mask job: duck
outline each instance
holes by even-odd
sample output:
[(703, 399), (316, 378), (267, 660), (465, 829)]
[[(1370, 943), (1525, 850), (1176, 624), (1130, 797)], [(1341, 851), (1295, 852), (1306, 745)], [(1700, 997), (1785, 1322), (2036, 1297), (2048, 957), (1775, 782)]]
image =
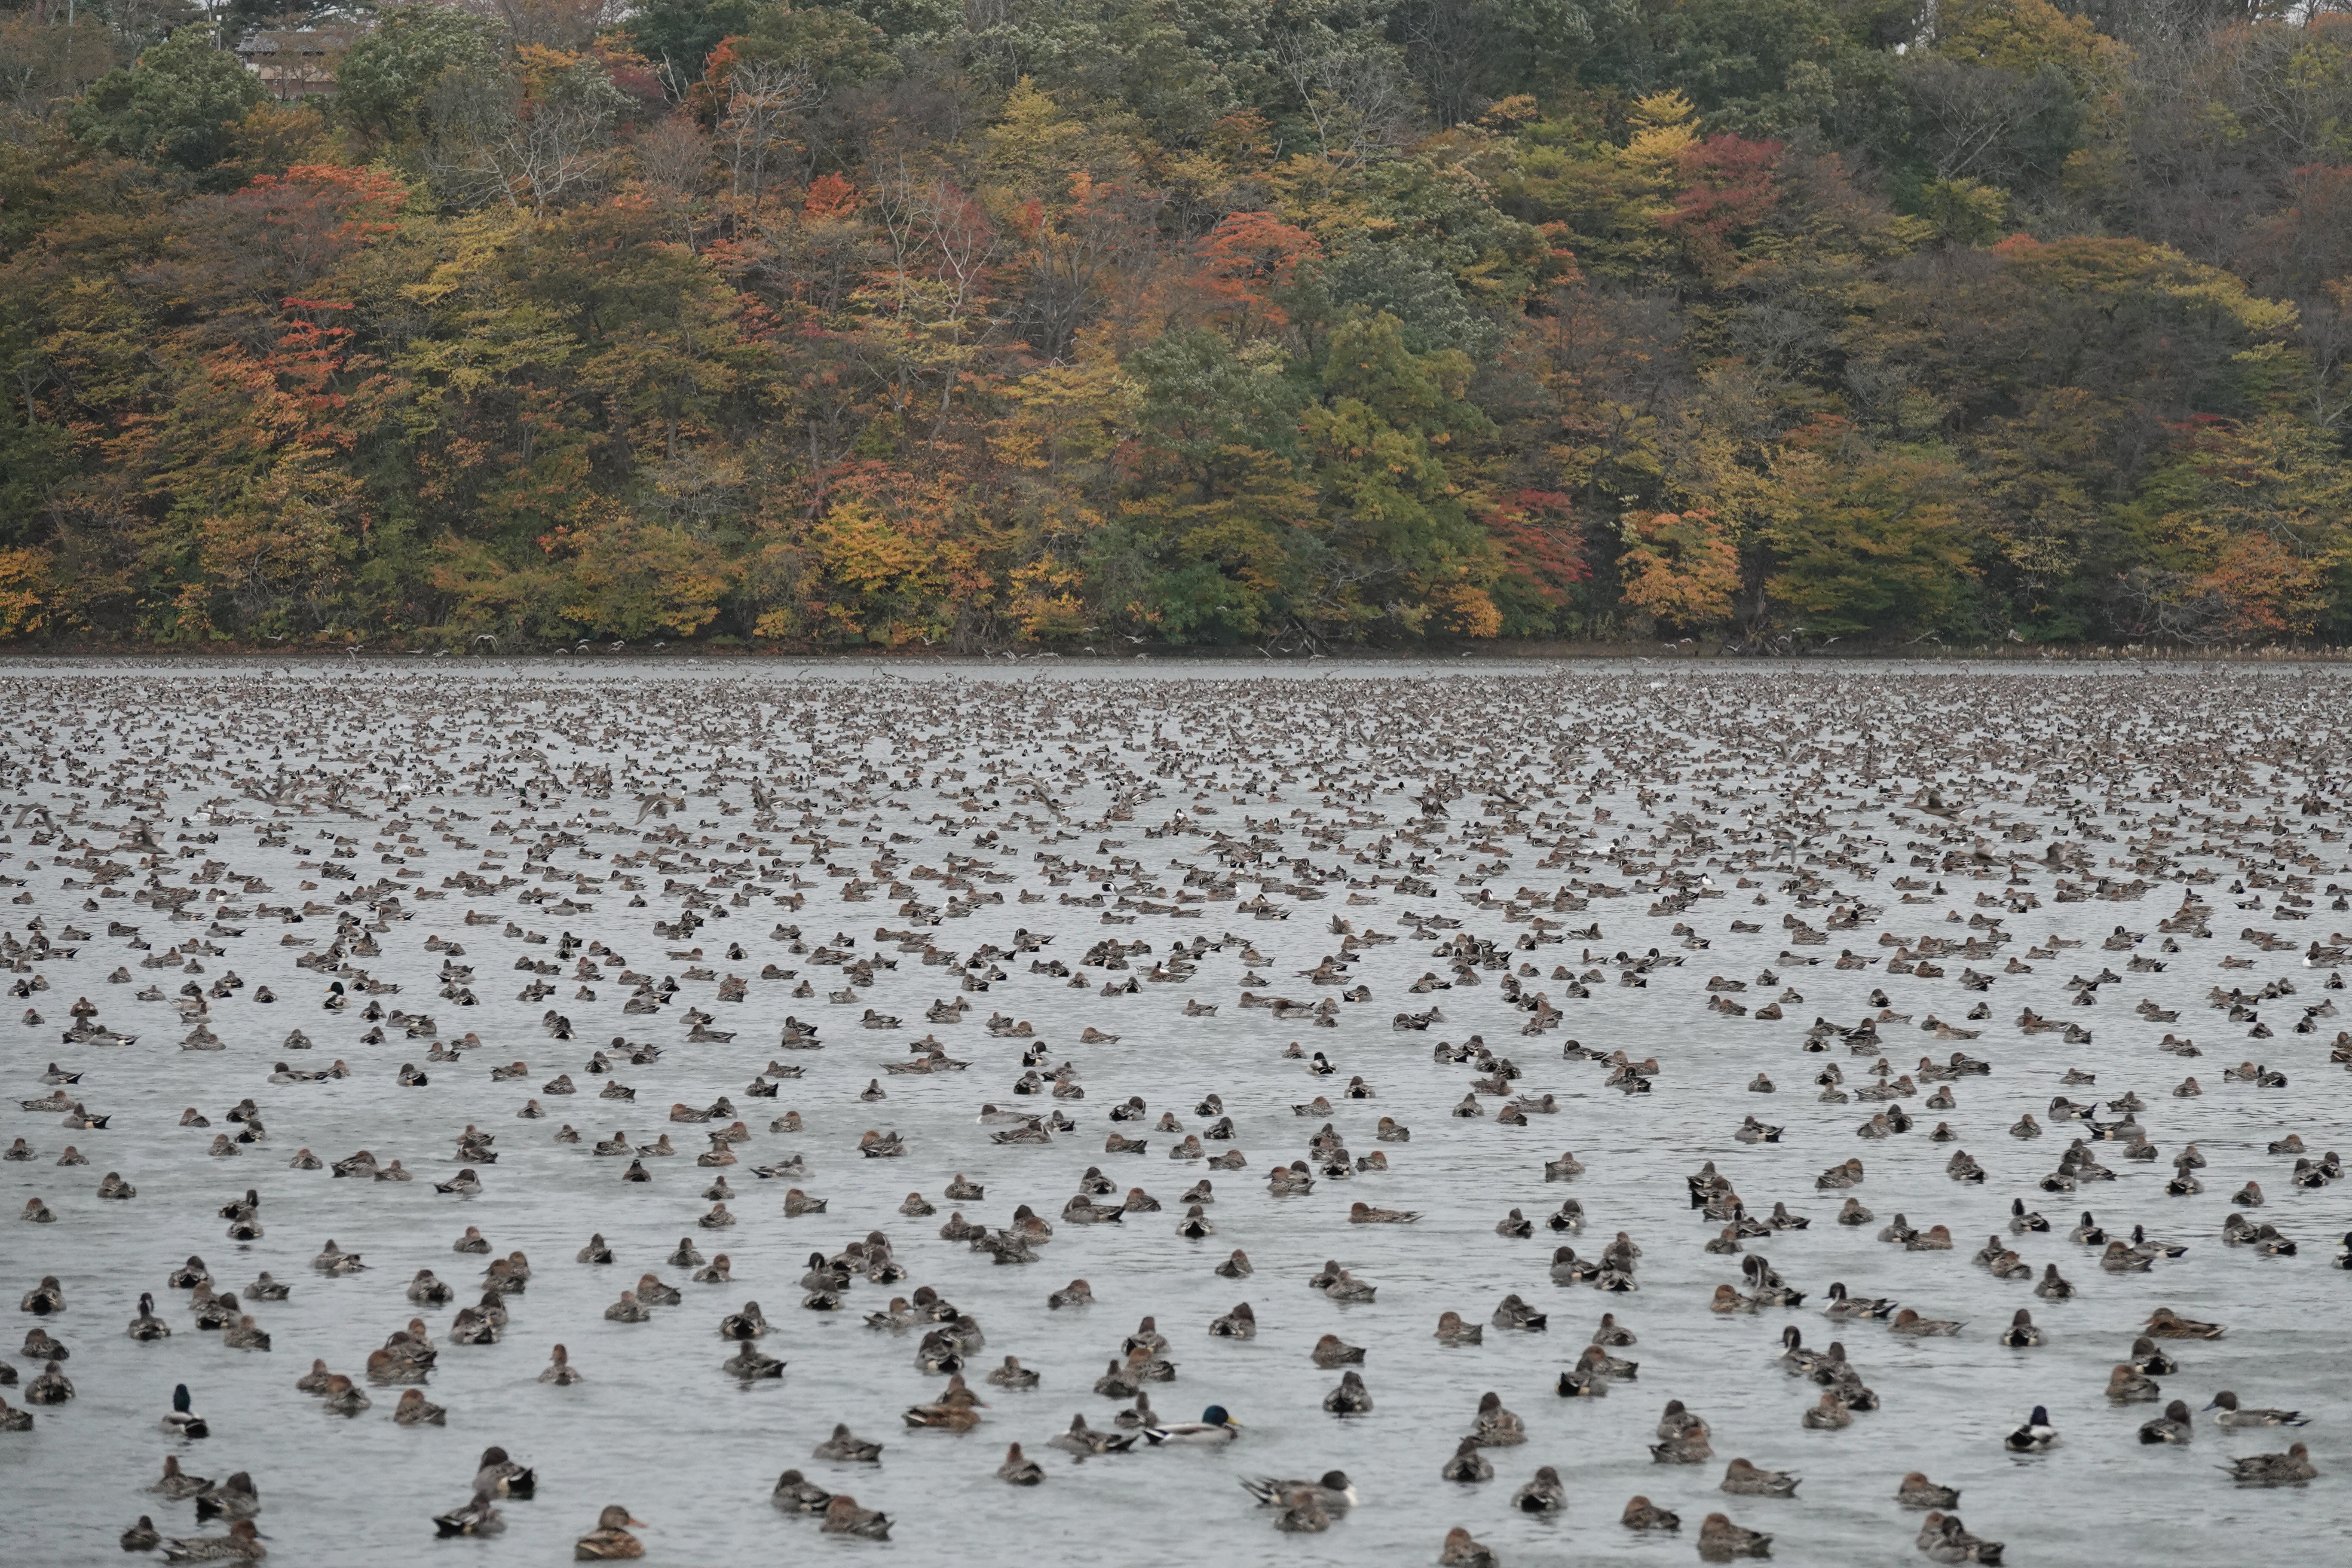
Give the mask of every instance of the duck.
[(1328, 1513), (1343, 1512), (1359, 1505), (1359, 1491), (1344, 1471), (1335, 1469), (1326, 1472), (1318, 1480), (1284, 1479), (1264, 1477), (1243, 1477), (1237, 1483), (1263, 1507), (1294, 1506), (1299, 1494), (1306, 1494)]
[(351, 1378), (342, 1374), (331, 1374), (321, 1394), (323, 1407), (332, 1414), (353, 1416), (371, 1407), (372, 1402), (364, 1392), (358, 1388)]
[(1728, 1464), (1718, 1489), (1732, 1495), (1791, 1497), (1801, 1483), (1802, 1479), (1788, 1473), (1761, 1469), (1744, 1458), (1734, 1458)]
[(829, 1500), (823, 1514), (820, 1529), (822, 1533), (852, 1535), (873, 1540), (887, 1540), (893, 1521), (879, 1510), (862, 1509), (849, 1494), (835, 1494)]
[(1456, 1526), (1448, 1531), (1438, 1559), (1439, 1568), (1497, 1568), (1498, 1559), (1490, 1549), (1472, 1537), (1465, 1528)]
[(138, 1315), (130, 1321), (127, 1330), (128, 1336), (136, 1341), (149, 1342), (171, 1336), (173, 1331), (169, 1324), (158, 1317), (153, 1310), (153, 1297), (150, 1294), (142, 1293), (140, 1300)]
[[(1630, 1499), (1621, 1514), (1620, 1522), (1622, 1527), (1638, 1531), (1675, 1531), (1679, 1530), (1680, 1519), (1675, 1512), (1654, 1504), (1646, 1496), (1637, 1494)], [(1709, 1517), (1718, 1519), (1724, 1516), (1715, 1515)]]
[(1948, 1509), (1957, 1505), (1961, 1489), (1935, 1484), (1923, 1472), (1914, 1471), (1906, 1474), (1898, 1484), (1895, 1500), (1903, 1507), (1922, 1510)]
[(1726, 1515), (1717, 1512), (1706, 1516), (1699, 1531), (1698, 1551), (1703, 1560), (1717, 1561), (1740, 1556), (1769, 1556), (1772, 1535), (1735, 1525)]
[(2176, 1399), (2168, 1404), (2162, 1415), (2141, 1425), (2138, 1430), (2138, 1440), (2143, 1444), (2185, 1444), (2190, 1441), (2193, 1434), (2190, 1410), (2184, 1401)]
[(1948, 1337), (1956, 1335), (1964, 1325), (1961, 1321), (1927, 1319), (1914, 1310), (1906, 1308), (1898, 1310), (1889, 1327), (1889, 1331), (1912, 1337)]
[(249, 1472), (237, 1471), (217, 1485), (196, 1495), (194, 1500), (199, 1521), (217, 1518), (236, 1520), (255, 1518), (261, 1510), (261, 1500)]
[(2306, 1446), (2299, 1441), (2283, 1454), (2274, 1453), (2242, 1457), (2223, 1468), (2239, 1486), (2269, 1487), (2304, 1484), (2315, 1478), (2318, 1472), (2310, 1461)]
[(1240, 1435), (1241, 1424), (1233, 1418), (1221, 1404), (1206, 1406), (1199, 1421), (1144, 1427), (1142, 1437), (1153, 1447), (1173, 1444), (1218, 1447), (1234, 1440)]
[(2137, 1368), (2127, 1362), (2113, 1366), (2105, 1390), (2105, 1398), (2114, 1403), (2154, 1402), (2161, 1397), (2159, 1385)]
[(485, 1449), (478, 1463), (474, 1485), (478, 1491), (487, 1485), (494, 1485), (504, 1497), (527, 1500), (535, 1496), (536, 1470), (515, 1462), (502, 1447), (493, 1446)]
[(1322, 1407), (1326, 1412), (1337, 1415), (1360, 1415), (1370, 1413), (1373, 1408), (1373, 1400), (1360, 1373), (1351, 1369), (1343, 1373), (1340, 1384), (1323, 1397)]
[(2160, 1306), (2154, 1310), (2143, 1330), (2146, 1335), (2155, 1338), (2187, 1339), (2219, 1339), (2226, 1331), (2223, 1325), (2182, 1318), (2170, 1308)]
[[(1255, 1339), (1257, 1326), (1254, 1310), (1248, 1301), (1239, 1302), (1232, 1311), (1212, 1320), (1208, 1330), (1212, 1336), (1236, 1339)], [(1325, 1364), (1319, 1358), (1325, 1350), (1319, 1341), (1316, 1350), (1318, 1365)], [(1356, 1350), (1354, 1359), (1360, 1363), (1363, 1352)], [(1326, 1335), (1326, 1339), (1338, 1343), (1336, 1336)]]
[(772, 1506), (788, 1512), (821, 1514), (830, 1502), (832, 1494), (806, 1479), (798, 1468), (788, 1468), (782, 1473), (772, 1490), (771, 1500)]
[(268, 1556), (257, 1526), (249, 1519), (232, 1522), (226, 1536), (164, 1539), (160, 1544), (166, 1562), (209, 1561), (258, 1561)]
[(1050, 1440), (1048, 1446), (1070, 1452), (1082, 1458), (1100, 1454), (1128, 1452), (1140, 1438), (1140, 1433), (1097, 1430), (1087, 1426), (1083, 1413), (1074, 1416), (1069, 1427)]
[(161, 1427), (167, 1435), (186, 1439), (205, 1438), (210, 1435), (207, 1422), (192, 1409), (192, 1397), (186, 1384), (181, 1384), (174, 1386), (172, 1409), (160, 1422)]
[(2059, 1442), (2059, 1434), (2050, 1423), (2046, 1407), (2036, 1405), (2025, 1423), (2007, 1435), (2003, 1440), (2005, 1447), (2014, 1452), (2042, 1452), (2053, 1447)]
[(167, 1455), (163, 1460), (161, 1479), (145, 1489), (148, 1492), (173, 1500), (185, 1500), (209, 1489), (214, 1483), (208, 1479), (191, 1476), (184, 1472), (177, 1456)]
[(433, 1521), (439, 1537), (486, 1536), (502, 1532), (506, 1527), (504, 1520), (494, 1504), (499, 1484), (494, 1480), (484, 1485), (479, 1479), (470, 1500), (463, 1505), (434, 1517)]
[(814, 1449), (814, 1457), (834, 1462), (878, 1463), (884, 1445), (855, 1437), (845, 1424), (836, 1424), (829, 1438)]
[(584, 1376), (570, 1362), (567, 1349), (562, 1342), (552, 1346), (551, 1363), (538, 1376), (537, 1381), (562, 1386), (568, 1386), (584, 1381)]
[(2216, 1425), (2229, 1428), (2307, 1426), (2310, 1422), (2299, 1411), (2242, 1406), (2234, 1392), (2224, 1391), (2216, 1394), (2205, 1409), (2213, 1414)]
[(634, 1518), (628, 1509), (620, 1505), (606, 1505), (601, 1511), (596, 1529), (574, 1542), (573, 1555), (575, 1561), (631, 1560), (644, 1556), (645, 1547), (629, 1527), (646, 1528), (646, 1521)]
[(2030, 1310), (2019, 1309), (2014, 1315), (2011, 1326), (1999, 1336), (2000, 1343), (2011, 1348), (2032, 1348), (2047, 1344), (2047, 1339), (2042, 1331), (2033, 1323)]
[(1835, 1389), (1823, 1389), (1815, 1406), (1804, 1411), (1800, 1423), (1805, 1429), (1839, 1430), (1852, 1426), (1853, 1416), (1849, 1407)]
[(163, 1538), (155, 1528), (150, 1516), (142, 1514), (134, 1525), (123, 1531), (119, 1539), (121, 1549), (127, 1553), (154, 1551), (161, 1545)]

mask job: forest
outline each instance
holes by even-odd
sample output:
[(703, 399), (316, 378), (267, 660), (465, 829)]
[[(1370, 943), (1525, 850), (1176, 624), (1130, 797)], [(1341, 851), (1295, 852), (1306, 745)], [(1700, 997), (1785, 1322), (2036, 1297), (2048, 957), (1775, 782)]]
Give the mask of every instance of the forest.
[[(278, 9), (262, 0), (7, 0), (0, 23), (0, 637), (24, 645), (524, 648), (581, 644), (983, 652), (1234, 646), (1279, 652), (1543, 639), (1764, 653), (2126, 644), (2190, 648), (2352, 641), (2352, 16), (2242, 0), (512, 0)], [(233, 51), (247, 37), (338, 26), (332, 92), (283, 99)]]

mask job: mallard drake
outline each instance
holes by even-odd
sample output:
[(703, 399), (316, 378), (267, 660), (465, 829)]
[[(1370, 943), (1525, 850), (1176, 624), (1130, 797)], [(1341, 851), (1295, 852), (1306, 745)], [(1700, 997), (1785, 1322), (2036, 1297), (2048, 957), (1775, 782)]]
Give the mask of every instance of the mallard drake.
[(2012, 1452), (2041, 1452), (2055, 1446), (2059, 1440), (2059, 1434), (2050, 1424), (2046, 1408), (2037, 1405), (2025, 1424), (2007, 1434), (2003, 1445)]
[(624, 1560), (641, 1558), (645, 1552), (644, 1545), (630, 1531), (629, 1526), (646, 1528), (646, 1522), (633, 1517), (627, 1508), (618, 1505), (608, 1505), (602, 1510), (596, 1529), (577, 1540), (574, 1544), (574, 1559), (578, 1561)]
[(1231, 1442), (1240, 1435), (1241, 1424), (1232, 1418), (1223, 1405), (1213, 1405), (1205, 1408), (1200, 1421), (1174, 1423), (1143, 1428), (1142, 1437), (1153, 1447), (1173, 1444), (1217, 1446)]
[[(191, 1394), (186, 1384), (176, 1384), (173, 1392), (172, 1410), (158, 1424), (167, 1435), (187, 1439), (203, 1438), (209, 1436), (209, 1427), (204, 1417), (193, 1411)], [(51, 1370), (56, 1370), (52, 1362)]]

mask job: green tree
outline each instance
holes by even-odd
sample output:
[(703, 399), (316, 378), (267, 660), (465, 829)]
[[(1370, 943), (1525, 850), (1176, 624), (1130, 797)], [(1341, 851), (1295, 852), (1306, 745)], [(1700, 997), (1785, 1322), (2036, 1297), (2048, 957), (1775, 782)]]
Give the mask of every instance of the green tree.
[(258, 79), (233, 56), (215, 47), (208, 30), (189, 26), (145, 51), (128, 69), (117, 69), (91, 85), (68, 116), (76, 134), (92, 146), (197, 175), (214, 171), (234, 154), (234, 127), (267, 96)]

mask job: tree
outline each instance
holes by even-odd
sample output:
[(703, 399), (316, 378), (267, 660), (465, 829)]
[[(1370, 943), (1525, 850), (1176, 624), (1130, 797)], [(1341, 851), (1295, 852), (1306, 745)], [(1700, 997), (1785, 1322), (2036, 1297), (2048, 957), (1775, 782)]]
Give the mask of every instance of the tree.
[(437, 83), (447, 74), (467, 80), (485, 80), (499, 68), (505, 48), (502, 32), (493, 20), (434, 0), (412, 0), (383, 10), (374, 27), (361, 35), (338, 63), (334, 112), (378, 135), (402, 141), (425, 135), (430, 127), (425, 107)]
[(215, 48), (206, 29), (188, 26), (143, 52), (131, 67), (109, 73), (89, 88), (69, 116), (75, 132), (85, 142), (128, 157), (200, 175), (218, 169), (234, 153), (233, 128), (267, 96), (261, 85), (233, 56)]

